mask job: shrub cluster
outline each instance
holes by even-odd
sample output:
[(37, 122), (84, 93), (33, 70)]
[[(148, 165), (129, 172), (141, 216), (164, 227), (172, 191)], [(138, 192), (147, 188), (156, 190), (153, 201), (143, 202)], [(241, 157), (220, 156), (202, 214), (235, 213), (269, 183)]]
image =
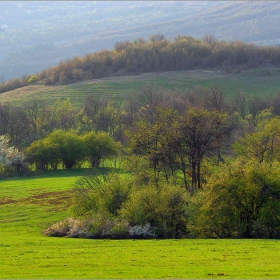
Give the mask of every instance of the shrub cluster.
[(189, 203), (189, 229), (191, 237), (214, 238), (280, 238), (280, 218), (279, 220), (280, 208), (279, 198), (280, 192), (280, 185), (279, 176), (280, 166), (278, 162), (269, 164), (265, 162), (259, 163), (254, 160), (241, 160), (239, 159), (229, 164), (220, 166), (214, 174), (209, 178), (205, 188), (199, 195), (192, 198)]
[(113, 220), (105, 220), (101, 225), (97, 218), (89, 220), (81, 219), (68, 218), (61, 222), (56, 223), (51, 226), (42, 232), (45, 236), (60, 237), (89, 238), (98, 238), (102, 239), (106, 238), (115, 239), (138, 239), (136, 238), (147, 239), (156, 238), (157, 236), (152, 229), (150, 224), (141, 225), (137, 226), (131, 226), (126, 222), (117, 222)]
[[(185, 213), (186, 202), (188, 195), (185, 188), (180, 188), (169, 185), (160, 186), (155, 183), (151, 183), (144, 185), (139, 184), (133, 175), (125, 175), (125, 177), (115, 173), (112, 173), (102, 177), (90, 174), (80, 178), (75, 182), (72, 211), (78, 221), (87, 221), (86, 224), (92, 237), (125, 238), (133, 238), (137, 237), (146, 238), (153, 238), (157, 237), (166, 238), (172, 238), (184, 236), (186, 232), (185, 223), (186, 218)], [(61, 230), (66, 235), (72, 234), (73, 222), (71, 226), (66, 223), (60, 223), (48, 229), (45, 234), (60, 235)], [(83, 231), (83, 225), (79, 228)]]

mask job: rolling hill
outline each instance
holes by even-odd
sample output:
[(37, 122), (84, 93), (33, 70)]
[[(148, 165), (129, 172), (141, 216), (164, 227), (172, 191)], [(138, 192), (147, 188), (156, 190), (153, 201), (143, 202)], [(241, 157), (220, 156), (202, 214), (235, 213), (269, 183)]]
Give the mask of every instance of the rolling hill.
[(138, 37), (149, 38), (151, 34), (163, 33), (168, 39), (172, 39), (178, 34), (185, 34), (200, 38), (206, 33), (215, 35), (218, 39), (229, 40), (239, 40), (261, 44), (279, 44), (280, 35), (278, 27), (279, 23), (280, 3), (275, 1), (171, 1), (167, 2), (161, 1), (130, 1), (126, 2), (118, 1), (72, 1), (68, 2), (52, 1), (13, 1), (9, 2), (3, 0), (0, 4), (0, 83), (14, 77), (36, 73), (61, 61), (104, 49), (112, 49), (117, 41), (132, 40)]
[(117, 99), (123, 102), (128, 94), (141, 92), (144, 86), (148, 84), (157, 90), (174, 91), (185, 91), (197, 86), (208, 88), (214, 85), (218, 85), (223, 88), (225, 93), (229, 98), (236, 95), (241, 91), (249, 96), (258, 95), (264, 96), (265, 95), (273, 96), (280, 91), (280, 84), (279, 77), (280, 69), (268, 67), (248, 70), (238, 73), (229, 73), (223, 70), (200, 70), (176, 71), (161, 73), (147, 73), (138, 75), (117, 77), (109, 77), (74, 83), (69, 85), (57, 86), (31, 85), (0, 94), (0, 103), (8, 103), (16, 105), (21, 105), (36, 97), (45, 102), (51, 104), (59, 98), (66, 99), (68, 97), (76, 108), (81, 106), (87, 96), (101, 97)]

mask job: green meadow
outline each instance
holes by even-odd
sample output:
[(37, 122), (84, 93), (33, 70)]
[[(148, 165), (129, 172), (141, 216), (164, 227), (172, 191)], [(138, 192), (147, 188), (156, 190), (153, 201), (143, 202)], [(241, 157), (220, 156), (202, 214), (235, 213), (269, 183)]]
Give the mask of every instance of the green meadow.
[[(280, 240), (231, 240), (195, 239), (173, 240), (101, 240), (51, 237), (45, 237), (41, 232), (53, 223), (62, 220), (71, 215), (69, 208), (71, 200), (71, 189), (76, 179), (88, 170), (84, 169), (67, 171), (63, 170), (46, 172), (23, 178), (1, 179), (0, 188), (0, 278), (4, 279), (27, 278), (59, 279), (96, 278), (132, 279), (149, 278), (157, 279), (162, 278), (215, 279), (279, 279), (280, 271), (279, 257), (280, 253)], [(102, 173), (108, 169), (98, 171)]]
[(102, 78), (63, 86), (54, 86), (32, 85), (0, 94), (0, 103), (8, 102), (20, 105), (32, 98), (36, 97), (51, 104), (58, 98), (70, 98), (72, 103), (76, 107), (81, 106), (87, 96), (114, 98), (121, 101), (124, 100), (127, 95), (131, 93), (135, 94), (141, 92), (144, 86), (148, 84), (157, 90), (178, 90), (184, 92), (188, 89), (198, 86), (208, 88), (214, 85), (218, 85), (224, 89), (225, 95), (230, 97), (235, 95), (242, 91), (248, 96), (259, 95), (276, 95), (280, 90), (280, 80), (279, 78), (280, 70), (276, 68), (259, 68), (246, 71), (229, 73), (223, 70), (200, 70), (178, 71), (159, 73), (152, 73), (128, 76)]
[[(210, 239), (158, 240), (102, 240), (48, 237), (43, 236), (42, 231), (54, 223), (60, 221), (70, 216), (71, 194), (73, 184), (77, 178), (85, 173), (87, 169), (48, 171), (41, 173), (33, 174), (29, 177), (19, 178), (0, 179), (0, 278), (5, 279), (25, 278), (62, 279), (87, 279), (91, 278), (100, 279), (112, 278), (116, 279), (165, 278), (210, 279), (275, 279), (280, 277), (280, 240), (262, 240), (228, 239), (218, 240)], [(273, 95), (280, 92), (279, 69), (261, 68), (238, 73), (230, 73), (220, 70), (211, 71), (201, 70), (144, 74), (132, 76), (106, 78), (62, 86), (52, 86), (34, 85), (1, 94), (0, 102), (9, 102), (15, 104), (22, 104), (33, 97), (37, 97), (51, 104), (58, 98), (70, 98), (74, 106), (79, 107), (87, 96), (116, 98), (123, 101), (128, 94), (140, 92), (147, 83), (156, 89), (184, 91), (199, 86), (206, 88), (216, 84), (223, 87), (226, 95), (233, 96), (242, 90), (247, 96), (260, 95)], [(97, 171), (101, 174), (109, 170), (104, 168)]]

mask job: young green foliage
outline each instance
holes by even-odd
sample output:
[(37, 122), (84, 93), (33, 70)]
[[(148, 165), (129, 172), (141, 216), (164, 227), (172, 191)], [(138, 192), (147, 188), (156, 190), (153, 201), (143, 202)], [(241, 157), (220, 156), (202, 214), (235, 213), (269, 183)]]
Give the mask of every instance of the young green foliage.
[(116, 155), (120, 152), (121, 146), (121, 144), (117, 142), (105, 132), (99, 132), (91, 131), (91, 132), (84, 134), (82, 137), (83, 142), (84, 142), (88, 149), (87, 159), (91, 164), (92, 167), (99, 167), (102, 159), (109, 158), (113, 156), (118, 156)]
[(276, 238), (280, 237), (280, 224), (279, 213), (280, 205), (279, 201), (280, 193), (280, 182), (279, 175), (280, 167), (278, 162), (270, 163), (264, 162), (260, 163), (254, 160), (245, 160), (238, 159), (228, 165), (224, 164), (209, 178), (205, 188), (198, 196), (193, 198), (194, 203), (190, 202), (190, 223), (189, 228), (194, 236), (203, 237), (228, 238), (232, 237), (245, 238), (255, 237)]
[(259, 123), (256, 132), (248, 134), (238, 140), (233, 146), (236, 152), (240, 157), (254, 159), (260, 162), (272, 162), (280, 159), (280, 119), (277, 115), (277, 117), (266, 119)]

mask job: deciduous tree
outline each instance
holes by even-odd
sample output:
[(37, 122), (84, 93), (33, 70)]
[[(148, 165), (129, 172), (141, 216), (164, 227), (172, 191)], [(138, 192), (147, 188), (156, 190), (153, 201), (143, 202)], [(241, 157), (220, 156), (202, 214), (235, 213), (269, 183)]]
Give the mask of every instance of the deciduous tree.
[(91, 132), (84, 134), (82, 137), (83, 140), (88, 149), (87, 159), (88, 159), (92, 166), (93, 167), (98, 167), (100, 166), (101, 160), (108, 158), (112, 156), (116, 156), (120, 151), (121, 147), (120, 143), (114, 141), (114, 139), (104, 132), (99, 132), (91, 131)]
[(260, 163), (265, 161), (267, 162), (271, 162), (276, 159), (279, 160), (280, 158), (280, 118), (278, 117), (272, 118), (274, 119), (264, 121), (265, 124), (263, 126), (260, 122), (257, 131), (253, 133), (249, 133), (242, 137), (234, 144), (234, 148), (237, 154), (242, 157), (250, 159), (254, 159)]
[(210, 112), (204, 109), (190, 108), (186, 115), (181, 118), (181, 122), (179, 127), (180, 135), (180, 142), (186, 146), (186, 150), (188, 154), (189, 163), (191, 167), (192, 187), (190, 191), (194, 192), (196, 188), (201, 188), (201, 166), (203, 159), (206, 155), (212, 155), (217, 152), (228, 135), (231, 129), (227, 114), (221, 114), (216, 111)]

